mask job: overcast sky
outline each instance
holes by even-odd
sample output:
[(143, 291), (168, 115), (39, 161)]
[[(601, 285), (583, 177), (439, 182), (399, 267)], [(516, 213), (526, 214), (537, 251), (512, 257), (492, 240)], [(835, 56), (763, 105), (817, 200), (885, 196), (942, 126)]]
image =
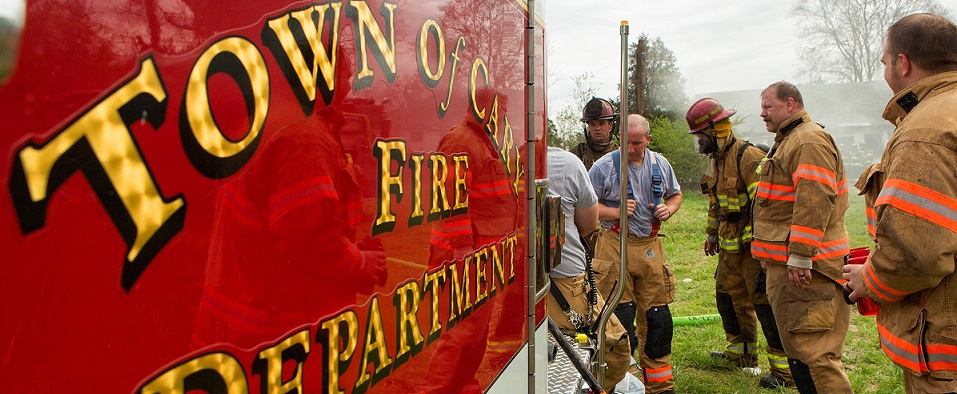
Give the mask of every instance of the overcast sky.
[[(594, 75), (598, 96), (619, 98), (621, 36), (619, 27), (622, 20), (627, 20), (630, 27), (629, 43), (635, 43), (639, 34), (646, 33), (651, 38), (659, 37), (676, 56), (681, 72), (686, 80), (686, 93), (691, 98), (707, 93), (735, 90), (761, 89), (778, 80), (796, 81), (798, 31), (794, 18), (788, 16), (792, 1), (742, 0), (719, 2), (696, 0), (653, 1), (649, 0), (593, 0), (586, 2), (549, 1), (545, 7), (549, 76), (549, 112), (554, 115), (570, 100), (574, 77), (590, 72)], [(953, 14), (957, 14), (957, 0), (940, 0)]]

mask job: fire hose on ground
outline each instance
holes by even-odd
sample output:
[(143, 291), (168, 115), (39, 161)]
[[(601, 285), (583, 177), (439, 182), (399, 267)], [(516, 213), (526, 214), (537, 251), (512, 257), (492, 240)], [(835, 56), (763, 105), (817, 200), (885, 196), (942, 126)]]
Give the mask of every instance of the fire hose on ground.
[(717, 314), (712, 314), (710, 315), (684, 316), (676, 316), (672, 318), (673, 324), (675, 326), (691, 326), (706, 325), (721, 322), (721, 317)]

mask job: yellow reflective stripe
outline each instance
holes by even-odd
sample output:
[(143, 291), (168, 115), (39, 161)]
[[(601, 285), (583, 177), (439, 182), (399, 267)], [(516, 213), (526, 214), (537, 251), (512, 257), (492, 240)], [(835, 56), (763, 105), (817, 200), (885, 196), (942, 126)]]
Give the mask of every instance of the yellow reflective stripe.
[(768, 360), (770, 368), (783, 369), (789, 369), (788, 361), (786, 356), (776, 356), (768, 353)]
[(750, 242), (752, 239), (752, 235), (750, 230), (749, 228), (745, 234), (743, 231), (741, 238), (740, 237), (741, 243), (743, 243)]
[(741, 208), (745, 207), (750, 201), (750, 197), (749, 197), (748, 193), (742, 193), (738, 195), (738, 206)]
[(727, 208), (728, 206), (728, 199), (727, 195), (723, 195), (719, 194), (717, 197), (718, 202), (719, 206), (723, 208)]
[(747, 354), (757, 354), (758, 352), (757, 342), (748, 342), (747, 344), (746, 342), (747, 348)]
[(758, 182), (756, 181), (748, 185), (747, 189), (747, 193), (749, 200), (753, 200), (755, 197), (758, 186)]
[(735, 251), (739, 250), (739, 246), (744, 243), (751, 242), (752, 238), (752, 227), (750, 225), (743, 227), (740, 237), (730, 238), (718, 237), (719, 241), (719, 247), (724, 250)]

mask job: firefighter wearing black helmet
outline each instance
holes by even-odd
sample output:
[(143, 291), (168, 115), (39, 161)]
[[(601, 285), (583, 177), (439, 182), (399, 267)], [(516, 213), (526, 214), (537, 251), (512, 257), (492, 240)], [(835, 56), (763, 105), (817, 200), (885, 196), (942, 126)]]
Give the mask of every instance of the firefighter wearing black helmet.
[(602, 156), (618, 149), (619, 145), (613, 136), (613, 130), (619, 114), (615, 112), (614, 108), (609, 101), (601, 98), (592, 98), (584, 107), (581, 121), (586, 124), (583, 128), (585, 141), (573, 147), (570, 152), (582, 160), (586, 169), (590, 169), (593, 163)]

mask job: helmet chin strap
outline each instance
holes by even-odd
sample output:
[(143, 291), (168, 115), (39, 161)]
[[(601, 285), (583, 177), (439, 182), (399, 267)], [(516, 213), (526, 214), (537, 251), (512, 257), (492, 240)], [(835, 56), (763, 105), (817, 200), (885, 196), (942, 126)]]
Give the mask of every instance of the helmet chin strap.
[(587, 125), (583, 130), (585, 136), (586, 142), (592, 150), (600, 152), (605, 150), (611, 143), (612, 139), (610, 134), (607, 141), (601, 142), (593, 138), (588, 131)]

